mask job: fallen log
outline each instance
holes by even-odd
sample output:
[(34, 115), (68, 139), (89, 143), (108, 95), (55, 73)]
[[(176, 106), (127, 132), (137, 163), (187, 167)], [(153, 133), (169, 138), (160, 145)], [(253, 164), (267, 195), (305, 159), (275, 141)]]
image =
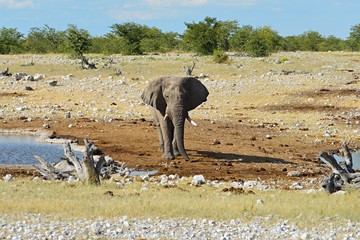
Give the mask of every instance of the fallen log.
[(353, 161), (351, 153), (345, 141), (342, 145), (342, 149), (345, 161), (338, 163), (336, 159), (330, 154), (326, 152), (320, 152), (320, 159), (328, 165), (333, 170), (329, 177), (324, 179), (322, 186), (327, 192), (332, 193), (340, 190), (344, 187), (352, 186), (353, 187), (360, 188), (360, 173), (355, 173), (353, 166)]
[(33, 166), (45, 179), (50, 180), (61, 180), (68, 179), (72, 174), (71, 175), (72, 170), (70, 171), (64, 171), (61, 169), (57, 168), (50, 164), (42, 158), (38, 156), (35, 155), (34, 157), (42, 164), (40, 165), (33, 165)]
[(124, 163), (116, 163), (109, 157), (100, 156), (96, 162), (94, 156), (94, 151), (96, 148), (93, 142), (90, 142), (86, 139), (84, 139), (85, 146), (85, 150), (83, 158), (79, 159), (75, 154), (72, 149), (69, 141), (65, 141), (63, 145), (64, 151), (65, 159), (55, 164), (51, 164), (46, 161), (38, 156), (34, 156), (42, 165), (33, 165), (38, 172), (46, 179), (51, 180), (65, 180), (71, 178), (69, 177), (75, 178), (77, 177), (80, 181), (86, 184), (94, 185), (98, 185), (101, 183), (101, 179), (109, 178), (111, 174), (116, 173), (120, 175), (124, 175), (127, 169)]

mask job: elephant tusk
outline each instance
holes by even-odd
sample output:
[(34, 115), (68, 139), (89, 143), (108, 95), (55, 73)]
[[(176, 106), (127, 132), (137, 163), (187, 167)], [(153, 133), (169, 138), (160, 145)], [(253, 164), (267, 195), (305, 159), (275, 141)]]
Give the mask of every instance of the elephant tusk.
[(164, 118), (163, 119), (165, 122), (169, 116), (167, 115), (169, 114), (165, 114)]
[(192, 125), (197, 126), (197, 123), (193, 121), (190, 117), (191, 116), (187, 116), (187, 119)]

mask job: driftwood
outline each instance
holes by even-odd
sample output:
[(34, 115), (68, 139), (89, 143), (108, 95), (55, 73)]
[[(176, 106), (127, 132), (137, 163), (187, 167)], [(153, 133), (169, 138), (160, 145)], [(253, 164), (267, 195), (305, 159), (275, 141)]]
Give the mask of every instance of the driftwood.
[(1, 72), (0, 76), (8, 76), (6, 77), (11, 76), (13, 75), (9, 72), (9, 68), (7, 68), (7, 69)]
[(73, 176), (72, 172), (74, 171), (74, 168), (68, 168), (65, 170), (62, 168), (56, 167), (56, 165), (49, 164), (47, 161), (40, 157), (35, 155), (34, 157), (42, 164), (40, 165), (33, 165), (33, 166), (45, 179), (52, 180), (62, 180), (67, 179), (72, 176)]
[(184, 66), (184, 67), (186, 74), (186, 75), (191, 76), (195, 66), (195, 62), (193, 61), (192, 60), (192, 65), (190, 66)]
[(100, 184), (100, 180), (99, 175), (100, 171), (105, 160), (105, 159), (102, 155), (100, 158), (96, 165), (95, 165), (94, 161), (93, 154), (95, 147), (94, 143), (90, 142), (86, 139), (84, 139), (86, 149), (84, 154), (84, 158), (81, 160), (77, 157), (75, 155), (71, 148), (69, 141), (64, 142), (64, 154), (74, 166), (76, 170), (79, 180), (87, 184), (96, 185)]
[(327, 192), (332, 193), (340, 190), (346, 186), (352, 186), (360, 189), (360, 173), (355, 173), (353, 166), (353, 161), (351, 153), (346, 143), (342, 143), (342, 149), (345, 161), (338, 163), (336, 159), (330, 154), (326, 152), (320, 152), (320, 156), (325, 163), (330, 166), (333, 171), (328, 178), (324, 179), (322, 186)]
[[(82, 64), (81, 62), (82, 69), (97, 69), (97, 68), (94, 63), (90, 63), (88, 59), (83, 56), (82, 59)], [(85, 63), (85, 67), (84, 65)]]
[(79, 180), (84, 183), (94, 185), (99, 185), (102, 179), (109, 178), (111, 174), (116, 173), (120, 175), (124, 176), (128, 170), (124, 163), (115, 163), (112, 159), (108, 157), (100, 156), (98, 161), (94, 161), (94, 155), (95, 146), (93, 142), (90, 142), (86, 139), (84, 139), (85, 146), (85, 150), (84, 155), (82, 161), (77, 157), (72, 150), (69, 142), (67, 141), (64, 142), (64, 150), (65, 160), (59, 162), (55, 164), (51, 164), (46, 161), (38, 156), (34, 156), (42, 165), (33, 165), (41, 175), (42, 174), (45, 179), (53, 180), (57, 179), (62, 180), (69, 179), (70, 177), (75, 178), (75, 174)]

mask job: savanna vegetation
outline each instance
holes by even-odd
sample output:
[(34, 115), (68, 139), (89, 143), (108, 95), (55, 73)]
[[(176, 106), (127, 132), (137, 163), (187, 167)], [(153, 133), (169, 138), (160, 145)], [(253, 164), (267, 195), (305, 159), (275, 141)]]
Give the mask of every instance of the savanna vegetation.
[[(323, 192), (315, 194), (302, 191), (287, 191), (273, 190), (269, 191), (245, 190), (240, 193), (231, 194), (224, 190), (229, 189), (229, 185), (218, 188), (208, 186), (200, 187), (191, 186), (185, 182), (180, 182), (177, 187), (166, 187), (156, 184), (145, 184), (148, 190), (143, 192), (144, 183), (139, 181), (120, 187), (116, 184), (107, 182), (100, 188), (79, 183), (53, 182), (38, 182), (26, 179), (22, 179), (9, 183), (0, 181), (0, 186), (2, 190), (2, 202), (0, 209), (1, 215), (23, 212), (31, 213), (52, 214), (64, 217), (91, 217), (102, 216), (110, 219), (119, 216), (126, 215), (130, 217), (148, 217), (175, 218), (180, 216), (193, 219), (204, 218), (222, 220), (228, 220), (242, 217), (249, 220), (256, 216), (270, 216), (276, 219), (288, 219), (310, 228), (313, 224), (328, 223), (330, 218), (340, 224), (349, 220), (357, 222), (360, 220), (359, 210), (356, 206), (359, 192), (350, 189), (346, 195), (330, 195)], [(257, 199), (261, 199), (265, 204), (257, 204)]]
[(34, 53), (38, 54), (55, 53), (70, 53), (78, 57), (86, 53), (116, 54), (131, 55), (140, 55), (149, 53), (184, 52), (192, 52), (203, 55), (211, 55), (215, 53), (218, 58), (222, 52), (230, 51), (239, 52), (255, 57), (268, 56), (273, 52), (284, 51), (360, 51), (360, 24), (355, 24), (351, 28), (347, 39), (342, 39), (332, 35), (323, 37), (320, 33), (311, 30), (295, 36), (281, 36), (269, 26), (255, 27), (248, 25), (240, 26), (239, 21), (221, 21), (211, 17), (206, 17), (203, 21), (187, 23), (184, 33), (170, 32), (164, 32), (157, 28), (130, 22), (120, 24), (116, 23), (111, 26), (109, 32), (102, 36), (92, 36), (87, 29), (80, 29), (71, 23), (65, 31), (60, 31), (47, 25), (40, 27), (32, 27), (26, 36), (15, 28), (0, 27), (0, 54)]

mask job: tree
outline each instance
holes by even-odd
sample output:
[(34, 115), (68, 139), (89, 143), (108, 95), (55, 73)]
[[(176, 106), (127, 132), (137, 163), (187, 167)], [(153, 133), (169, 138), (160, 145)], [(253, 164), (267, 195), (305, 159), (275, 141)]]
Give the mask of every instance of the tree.
[(147, 28), (144, 33), (144, 37), (140, 42), (140, 46), (141, 52), (156, 52), (160, 51), (161, 47), (161, 41), (162, 33), (159, 29), (155, 28)]
[(324, 39), (318, 32), (314, 31), (308, 31), (300, 35), (301, 44), (300, 46), (300, 50), (305, 51), (320, 51), (321, 49), (321, 44), (323, 43)]
[(166, 32), (168, 33), (164, 33), (161, 37), (161, 52), (167, 52), (177, 50), (179, 49), (180, 41), (180, 36), (178, 33), (174, 32)]
[(220, 24), (216, 30), (217, 44), (217, 50), (225, 51), (229, 51), (230, 49), (230, 40), (238, 29), (239, 29), (238, 22), (236, 21), (222, 21), (218, 23)]
[(233, 35), (230, 39), (230, 48), (235, 51), (245, 52), (246, 50), (246, 46), (250, 38), (254, 31), (253, 27), (249, 25), (246, 25), (242, 27), (237, 29), (236, 29)]
[(324, 39), (320, 47), (321, 51), (340, 51), (345, 49), (345, 44), (344, 40), (341, 39), (334, 36), (335, 35), (331, 35), (325, 38)]
[(113, 34), (110, 33), (100, 37), (95, 37), (91, 39), (92, 44), (91, 45), (89, 49), (89, 52), (93, 53), (112, 54), (118, 54), (122, 53), (125, 45), (124, 39), (118, 37)]
[(355, 51), (360, 51), (360, 24), (357, 24), (351, 27), (350, 35), (347, 40), (348, 45), (350, 49), (350, 50)]
[(88, 51), (91, 45), (90, 35), (88, 31), (83, 29), (79, 29), (74, 25), (69, 25), (68, 29), (66, 31), (66, 35), (70, 49), (73, 51), (78, 58), (83, 59), (83, 56), (84, 52)]
[(255, 29), (249, 37), (249, 39), (246, 43), (245, 46), (245, 50), (253, 56), (256, 57), (261, 57), (268, 56), (273, 52), (279, 50), (281, 37), (278, 35), (276, 31), (272, 30), (270, 26), (266, 26), (264, 27)]
[(29, 33), (26, 38), (24, 43), (27, 49), (27, 51), (34, 53), (52, 53), (61, 52), (61, 48), (60, 46), (64, 43), (65, 37), (63, 33), (55, 30), (54, 28), (50, 28), (47, 24), (43, 28), (39, 28), (37, 27), (31, 28)]
[(179, 40), (178, 39), (179, 34), (173, 32), (165, 33), (161, 32), (159, 29), (155, 28), (149, 28), (146, 32), (146, 37), (142, 40), (141, 41), (140, 45), (143, 52), (166, 52), (174, 50), (178, 45)]
[(115, 24), (111, 25), (112, 33), (118, 37), (123, 39), (123, 43), (125, 43), (125, 45), (123, 51), (124, 54), (142, 54), (143, 52), (141, 48), (141, 42), (146, 36), (146, 32), (149, 28), (147, 26), (138, 24), (131, 22), (126, 22), (128, 23), (120, 24)]
[(288, 37), (283, 37), (281, 43), (281, 49), (284, 51), (295, 51), (300, 50), (301, 40), (299, 36), (286, 36)]
[(214, 53), (214, 50), (223, 50), (225, 51), (229, 49), (229, 40), (230, 38), (237, 28), (237, 21), (229, 21), (223, 22), (219, 21), (215, 18), (207, 17), (204, 20), (197, 23), (185, 23), (187, 28), (183, 36), (183, 40), (185, 45), (191, 50), (204, 55), (209, 55)]
[(22, 52), (22, 48), (23, 34), (19, 32), (18, 32), (16, 28), (6, 28), (4, 27), (0, 29), (0, 54), (13, 54)]

